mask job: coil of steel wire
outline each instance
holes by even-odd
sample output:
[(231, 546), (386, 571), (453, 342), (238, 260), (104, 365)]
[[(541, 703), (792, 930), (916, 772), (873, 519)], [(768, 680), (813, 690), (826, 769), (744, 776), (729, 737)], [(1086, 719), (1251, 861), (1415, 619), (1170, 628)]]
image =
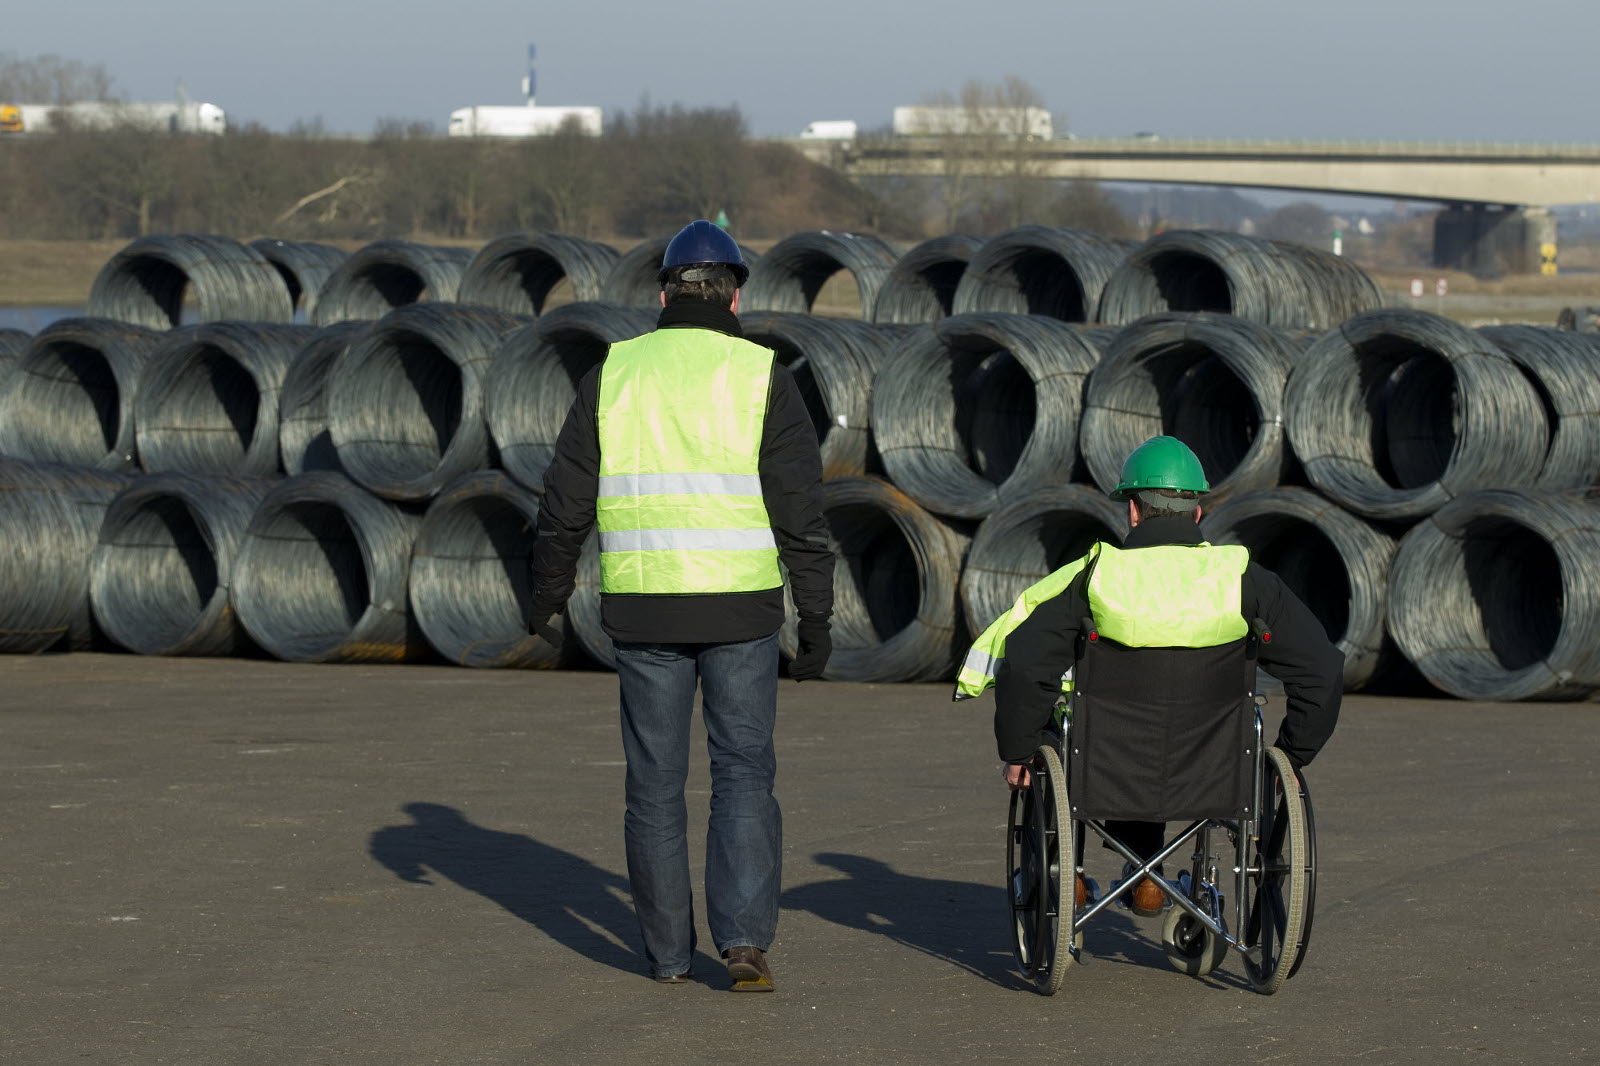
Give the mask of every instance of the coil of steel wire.
[(155, 474), (136, 479), (111, 502), (103, 521), (90, 572), (90, 601), (101, 629), (115, 644), (142, 655), (225, 656), (248, 651), (251, 646), (230, 604), (231, 569), (242, 537), (270, 482), (217, 477), (199, 478), (178, 474)]
[(1047, 485), (1069, 482), (1077, 455), (1078, 424), (1084, 379), (1094, 366), (1097, 356), (1070, 325), (1044, 316), (995, 313), (956, 315), (908, 334), (892, 352), (874, 384), (871, 420), (876, 444), (891, 480), (922, 505), (940, 514), (971, 518), (987, 517), (996, 507)]
[(897, 261), (894, 251), (875, 235), (835, 231), (810, 231), (792, 235), (774, 245), (752, 266), (750, 277), (743, 290), (742, 307), (746, 310), (761, 310), (810, 313), (825, 282), (842, 270), (853, 277), (860, 312), (852, 317), (871, 320), (877, 296)]
[[(597, 298), (598, 302), (654, 310), (659, 308), (659, 298), (662, 288), (659, 275), (666, 250), (671, 240), (671, 236), (648, 239), (621, 256), (610, 270)], [(761, 255), (744, 245), (739, 245), (741, 255), (747, 267), (753, 267)]]
[(424, 245), (396, 240), (381, 240), (365, 246), (347, 257), (329, 277), (317, 295), (310, 321), (320, 327), (348, 320), (377, 320), (398, 307), (425, 301), (441, 303), (455, 302), (462, 275), (473, 256), (469, 249)]
[(87, 314), (156, 329), (178, 326), (185, 316), (185, 301), (192, 302), (193, 321), (241, 320), (263, 322), (291, 322), (295, 310), (285, 282), (271, 262), (257, 250), (222, 236), (155, 235), (138, 238), (113, 256), (100, 270), (89, 293)]
[(3, 396), (4, 388), (15, 366), (16, 361), (26, 348), (31, 337), (26, 331), (6, 328), (0, 330), (0, 396)]
[(363, 322), (345, 322), (320, 328), (309, 336), (294, 357), (285, 374), (279, 396), (279, 443), (283, 467), (290, 476), (312, 470), (342, 470), (328, 427), (326, 382), (334, 362), (371, 324)]
[(879, 292), (874, 306), (872, 320), (879, 323), (914, 324), (933, 322), (952, 313), (956, 291), (968, 264), (983, 245), (982, 239), (965, 234), (950, 234), (925, 241), (912, 248), (899, 258)]
[(495, 239), (481, 249), (464, 270), (456, 298), (461, 302), (534, 317), (544, 312), (553, 291), (564, 281), (570, 289), (572, 302), (599, 300), (603, 285), (619, 258), (619, 253), (609, 245), (556, 233), (515, 233)]
[(164, 335), (135, 325), (98, 318), (68, 318), (53, 323), (36, 335), (15, 363), (8, 388), (0, 392), (0, 452), (21, 459), (89, 466), (110, 470), (130, 470), (136, 468), (135, 402), (144, 365)]
[(312, 331), (309, 327), (239, 322), (215, 322), (177, 328), (164, 336), (150, 355), (139, 380), (135, 409), (135, 433), (140, 461), (145, 470), (258, 477), (274, 476), (280, 469), (278, 430), (279, 390), (290, 362)]
[(319, 243), (287, 241), (273, 238), (263, 238), (250, 243), (250, 247), (266, 258), (279, 273), (288, 291), (292, 308), (303, 313), (308, 321), (313, 320), (319, 295), (323, 287), (348, 256), (343, 250)]
[(1398, 646), (1432, 684), (1460, 698), (1487, 701), (1582, 698), (1600, 687), (1600, 536), (1600, 505), (1581, 496), (1518, 490), (1482, 490), (1453, 499), (1402, 537), (1390, 570), (1389, 626)]
[(334, 363), (325, 385), (329, 431), (341, 468), (368, 489), (390, 499), (416, 502), (429, 499), (458, 476), (489, 465), (490, 445), (484, 414), (484, 376), (503, 337), (527, 319), (491, 309), (449, 304), (420, 304), (398, 308), (363, 332)]
[(1199, 457), (1211, 487), (1211, 500), (1277, 484), (1291, 458), (1283, 437), (1283, 395), (1295, 348), (1281, 332), (1232, 316), (1203, 313), (1168, 313), (1144, 319), (1121, 330), (1090, 376), (1085, 397), (1079, 444), (1091, 475), (1103, 491), (1110, 492), (1118, 482), (1121, 465), (1132, 450), (1155, 435), (1172, 435), (1186, 443)]
[(1600, 333), (1600, 308), (1588, 307), (1570, 307), (1561, 309), (1558, 315), (1557, 329), (1586, 333)]
[(1127, 508), (1091, 487), (1076, 485), (1057, 485), (1039, 489), (996, 510), (977, 528), (961, 577), (962, 601), (969, 633), (979, 634), (1010, 608), (1022, 591), (1068, 563), (1083, 556), (1097, 540), (1119, 544), (1127, 530)]
[(306, 662), (386, 662), (416, 657), (426, 647), (408, 612), (409, 563), (418, 518), (401, 508), (366, 491), (339, 473), (315, 470), (280, 482), (264, 497), (247, 528), (233, 567), (232, 600), (240, 622), (257, 645), (280, 660)]
[(530, 558), (536, 538), (539, 498), (498, 470), (467, 474), (447, 487), (430, 505), (419, 526), (413, 548), (410, 589), (413, 614), (426, 639), (443, 657), (464, 666), (549, 668), (560, 665), (562, 655), (542, 639), (530, 635), (528, 609), (531, 598)]
[(604, 358), (609, 345), (647, 332), (654, 327), (658, 315), (642, 309), (590, 302), (564, 305), (540, 317), (536, 323), (507, 334), (494, 356), (488, 379), (487, 423), (504, 469), (526, 487), (542, 493), (544, 471), (554, 454), (555, 442), (576, 394), (576, 383)]
[(1555, 490), (1581, 490), (1600, 483), (1600, 337), (1529, 325), (1487, 327), (1480, 330), (1515, 362), (1531, 380), (1544, 406), (1550, 436), (1540, 475), (1532, 487)]
[(1361, 689), (1373, 678), (1388, 650), (1385, 626), (1389, 594), (1388, 571), (1395, 549), (1394, 538), (1308, 489), (1281, 487), (1240, 494), (1216, 504), (1214, 510), (1208, 501), (1201, 528), (1207, 540), (1221, 544), (1241, 544), (1249, 549), (1251, 559), (1277, 575), (1313, 612), (1345, 657), (1343, 679), (1346, 691)]
[[(831, 656), (823, 676), (832, 680), (866, 682), (932, 681), (951, 677), (965, 644), (958, 593), (958, 578), (969, 538), (927, 512), (894, 486), (877, 478), (844, 478), (823, 483), (823, 505), (835, 558)], [(791, 603), (788, 620), (780, 633), (780, 649), (791, 659), (798, 651), (797, 618)]]
[(1435, 511), (1453, 497), (1484, 487), (1533, 484), (1539, 474), (1549, 439), (1544, 411), (1536, 390), (1516, 364), (1488, 338), (1440, 316), (1416, 311), (1374, 311), (1352, 317), (1299, 355), (1285, 395), (1286, 431), (1311, 483), (1324, 494), (1365, 516), (1387, 519), (1417, 518)]
[(813, 421), (820, 441), (824, 479), (864, 474), (869, 450), (871, 401), (874, 378), (891, 344), (886, 333), (860, 321), (754, 310), (741, 315), (741, 326), (746, 339), (775, 351), (778, 361), (791, 371)]
[(6, 548), (0, 555), (0, 617), (0, 653), (35, 653), (66, 647), (85, 649), (96, 645), (88, 597), (89, 563), (106, 508), (128, 479), (108, 471), (52, 464), (28, 463), (0, 457), (0, 541)]
[(1341, 258), (1305, 247), (1216, 230), (1171, 230), (1156, 235), (1130, 253), (1106, 283), (1099, 305), (1099, 320), (1123, 325), (1165, 311), (1203, 311), (1230, 314), (1273, 327), (1329, 329), (1352, 315), (1382, 306), (1382, 295), (1363, 271)]
[(1093, 322), (1104, 285), (1132, 246), (1129, 242), (1068, 228), (1025, 225), (990, 237), (970, 260), (957, 287), (952, 307), (954, 313), (1001, 312), (1037, 314), (1071, 322)]

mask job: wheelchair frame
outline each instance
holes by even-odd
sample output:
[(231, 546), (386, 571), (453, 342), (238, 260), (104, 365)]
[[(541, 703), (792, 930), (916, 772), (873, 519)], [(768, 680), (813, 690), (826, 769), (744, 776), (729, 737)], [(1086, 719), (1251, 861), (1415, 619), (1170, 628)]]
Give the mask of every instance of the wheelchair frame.
[[(1301, 967), (1310, 936), (1314, 907), (1316, 858), (1314, 817), (1303, 775), (1295, 773), (1284, 752), (1264, 746), (1260, 696), (1254, 696), (1253, 795), (1256, 806), (1244, 819), (1196, 819), (1143, 862), (1098, 820), (1070, 818), (1069, 782), (1060, 754), (1071, 742), (1070, 718), (1065, 725), (1061, 750), (1048, 743), (1035, 755), (1029, 788), (1012, 793), (1007, 842), (1007, 872), (1016, 958), (1023, 973), (1045, 995), (1054, 995), (1063, 984), (1070, 959), (1085, 964), (1091, 959), (1081, 944), (1085, 924), (1148, 877), (1172, 904), (1164, 919), (1163, 946), (1173, 967), (1198, 978), (1214, 971), (1232, 948), (1242, 955), (1253, 988), (1263, 994), (1273, 994)], [(1081, 913), (1073, 897), (1082, 862), (1085, 829), (1091, 829), (1134, 869), (1114, 889), (1096, 900), (1092, 889)], [(1233, 930), (1229, 931), (1226, 902), (1213, 833), (1232, 839)], [(1169, 881), (1154, 870), (1192, 841), (1189, 869)]]

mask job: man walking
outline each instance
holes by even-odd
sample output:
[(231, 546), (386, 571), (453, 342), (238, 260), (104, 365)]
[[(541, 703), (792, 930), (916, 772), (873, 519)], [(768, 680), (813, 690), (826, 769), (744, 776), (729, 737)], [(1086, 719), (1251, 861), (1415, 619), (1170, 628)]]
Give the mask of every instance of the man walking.
[(656, 331), (612, 346), (604, 362), (582, 380), (548, 468), (533, 559), (532, 629), (553, 644), (561, 641), (558, 614), (573, 590), (577, 560), (592, 528), (599, 527), (603, 624), (617, 651), (626, 775), (625, 843), (631, 888), (654, 980), (686, 984), (696, 940), (687, 852), (686, 779), (695, 688), (701, 688), (713, 778), (705, 876), (708, 925), (738, 991), (771, 991), (774, 985), (765, 955), (775, 935), (781, 868), (781, 817), (773, 796), (778, 633), (784, 618), (783, 563), (799, 618), (799, 653), (789, 675), (801, 681), (820, 677), (829, 654), (833, 559), (820, 503), (821, 464), (817, 438), (794, 379), (769, 350), (743, 340), (736, 314), (748, 270), (733, 239), (709, 221), (695, 221), (669, 243), (661, 272), (663, 310)]

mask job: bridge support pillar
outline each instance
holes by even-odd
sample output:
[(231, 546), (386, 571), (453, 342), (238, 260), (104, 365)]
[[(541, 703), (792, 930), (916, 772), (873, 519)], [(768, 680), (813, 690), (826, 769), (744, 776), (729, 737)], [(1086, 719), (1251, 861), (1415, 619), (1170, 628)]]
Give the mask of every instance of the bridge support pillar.
[(1541, 247), (1556, 244), (1556, 220), (1548, 208), (1492, 204), (1461, 203), (1449, 205), (1436, 216), (1434, 238), (1434, 267), (1464, 270), (1480, 277), (1539, 272), (1541, 263)]

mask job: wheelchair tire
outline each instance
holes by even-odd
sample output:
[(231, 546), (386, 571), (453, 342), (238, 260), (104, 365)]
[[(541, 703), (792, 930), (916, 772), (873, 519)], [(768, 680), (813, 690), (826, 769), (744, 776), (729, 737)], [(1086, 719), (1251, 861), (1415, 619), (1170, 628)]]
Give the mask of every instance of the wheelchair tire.
[[(1169, 964), (1182, 973), (1196, 977), (1204, 977), (1217, 969), (1227, 954), (1229, 943), (1213, 932), (1180, 907), (1174, 906), (1166, 915), (1163, 924), (1162, 942)], [(1202, 898), (1195, 901), (1204, 909), (1210, 909), (1209, 892), (1202, 892)]]
[(1257, 950), (1256, 957), (1246, 956), (1247, 972), (1257, 993), (1273, 995), (1298, 967), (1303, 955), (1313, 890), (1315, 849), (1303, 788), (1286, 755), (1275, 747), (1266, 750), (1264, 794), (1259, 805), (1261, 839), (1254, 862), (1260, 871), (1250, 877), (1245, 946)]
[(1044, 995), (1053, 995), (1060, 990), (1072, 961), (1068, 948), (1073, 921), (1073, 896), (1063, 893), (1063, 883), (1072, 887), (1076, 873), (1075, 841), (1067, 796), (1065, 772), (1053, 747), (1043, 746), (1033, 767), (1029, 789), (1012, 793), (1007, 840), (1006, 875), (1012, 922), (1014, 955), (1022, 972)]

